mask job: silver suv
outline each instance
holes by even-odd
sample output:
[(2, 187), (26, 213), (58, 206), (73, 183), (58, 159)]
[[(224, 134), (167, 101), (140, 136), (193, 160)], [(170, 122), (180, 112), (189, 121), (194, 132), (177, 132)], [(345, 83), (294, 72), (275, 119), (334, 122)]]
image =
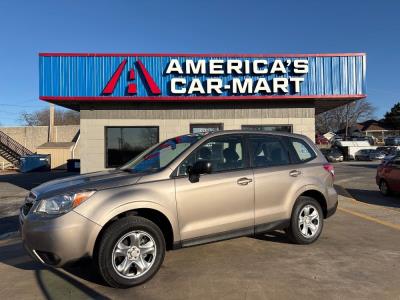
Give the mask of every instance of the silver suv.
[(276, 229), (284, 229), (292, 243), (309, 244), (317, 240), (323, 228), (323, 220), (336, 212), (337, 194), (333, 186), (334, 173), (333, 168), (310, 140), (301, 135), (243, 131), (223, 131), (210, 134), (191, 134), (169, 139), (149, 149), (119, 169), (88, 174), (52, 181), (41, 185), (32, 190), (21, 209), (20, 218), (22, 238), (27, 251), (36, 259), (45, 264), (58, 267), (87, 256), (94, 259), (104, 280), (113, 287), (131, 287), (148, 281), (159, 269), (168, 250), (243, 236), (252, 236)]

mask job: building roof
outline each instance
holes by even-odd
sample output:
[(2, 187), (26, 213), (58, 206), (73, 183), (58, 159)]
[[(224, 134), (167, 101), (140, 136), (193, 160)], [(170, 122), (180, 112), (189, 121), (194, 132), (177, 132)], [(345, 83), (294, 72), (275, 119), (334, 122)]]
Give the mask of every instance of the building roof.
[(385, 124), (383, 122), (371, 119), (357, 124), (360, 130), (363, 131), (380, 130), (378, 131), (387, 130), (392, 130), (392, 128), (391, 128)]
[[(352, 133), (356, 132), (377, 131), (385, 131), (394, 130), (389, 126), (388, 126), (381, 121), (379, 121), (371, 119), (363, 122), (357, 123), (349, 128), (349, 132)], [(345, 128), (344, 128), (337, 131), (337, 134), (341, 134), (345, 133)]]
[(37, 149), (48, 149), (53, 148), (64, 149), (68, 149), (74, 146), (76, 144), (73, 142), (47, 142), (37, 147)]

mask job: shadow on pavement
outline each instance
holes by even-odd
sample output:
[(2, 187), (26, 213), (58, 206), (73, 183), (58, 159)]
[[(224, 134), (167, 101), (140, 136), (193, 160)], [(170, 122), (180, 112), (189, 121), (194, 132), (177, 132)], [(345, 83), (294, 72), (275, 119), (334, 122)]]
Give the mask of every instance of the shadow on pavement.
[(347, 192), (351, 194), (357, 201), (369, 204), (377, 205), (387, 207), (396, 208), (400, 208), (400, 197), (399, 195), (395, 196), (384, 196), (378, 191), (371, 190), (351, 189), (347, 189)]
[(276, 243), (279, 243), (290, 244), (290, 242), (288, 238), (284, 232), (275, 230), (275, 231), (268, 232), (263, 234), (259, 234), (254, 237), (254, 238), (259, 240), (268, 241)]
[(0, 246), (0, 262), (18, 269), (33, 271), (38, 286), (46, 299), (74, 298), (75, 299), (110, 299), (72, 276), (66, 272), (68, 272), (80, 278), (96, 283), (102, 284), (99, 276), (95, 275), (96, 272), (91, 264), (89, 260), (80, 262), (79, 266), (71, 266), (65, 269), (65, 273), (62, 269), (58, 269), (47, 267), (35, 261), (30, 257), (28, 256), (23, 248), (21, 241), (15, 240), (9, 244), (3, 245)]
[(16, 172), (18, 173), (3, 173), (5, 174), (0, 173), (0, 182), (6, 182), (22, 188), (28, 190), (30, 190), (35, 187), (41, 184), (51, 180), (58, 179), (66, 177), (75, 175), (79, 175), (79, 173), (63, 171), (59, 171), (41, 172), (22, 173)]
[(6, 233), (17, 231), (18, 229), (19, 224), (17, 223), (19, 222), (18, 215), (13, 215), (15, 216), (8, 216), (0, 218), (0, 236)]
[(349, 197), (349, 193), (346, 190), (346, 189), (339, 185), (336, 185), (335, 183), (334, 187), (338, 194), (339, 195), (345, 197)]

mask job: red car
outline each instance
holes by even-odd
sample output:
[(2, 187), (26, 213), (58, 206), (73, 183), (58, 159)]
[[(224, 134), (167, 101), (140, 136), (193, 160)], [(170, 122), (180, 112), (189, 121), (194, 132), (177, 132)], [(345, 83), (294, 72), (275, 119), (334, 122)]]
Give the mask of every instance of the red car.
[(376, 182), (380, 190), (383, 195), (388, 195), (392, 192), (400, 192), (400, 157), (397, 156), (391, 160), (378, 166), (376, 178)]

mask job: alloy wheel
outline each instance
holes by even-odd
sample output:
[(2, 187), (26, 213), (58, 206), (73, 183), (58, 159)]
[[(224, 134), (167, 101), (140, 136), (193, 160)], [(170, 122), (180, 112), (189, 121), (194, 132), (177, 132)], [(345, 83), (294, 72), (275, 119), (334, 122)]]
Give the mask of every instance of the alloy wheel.
[(112, 256), (112, 265), (117, 274), (125, 278), (130, 279), (138, 278), (142, 276), (147, 272), (148, 272), (153, 265), (157, 254), (157, 248), (153, 237), (148, 232), (138, 230), (129, 232), (124, 235), (118, 240), (113, 249)]
[(308, 204), (301, 209), (298, 219), (298, 227), (302, 235), (307, 238), (311, 238), (315, 236), (315, 235), (318, 231), (320, 224), (320, 217), (317, 209), (312, 205)]

